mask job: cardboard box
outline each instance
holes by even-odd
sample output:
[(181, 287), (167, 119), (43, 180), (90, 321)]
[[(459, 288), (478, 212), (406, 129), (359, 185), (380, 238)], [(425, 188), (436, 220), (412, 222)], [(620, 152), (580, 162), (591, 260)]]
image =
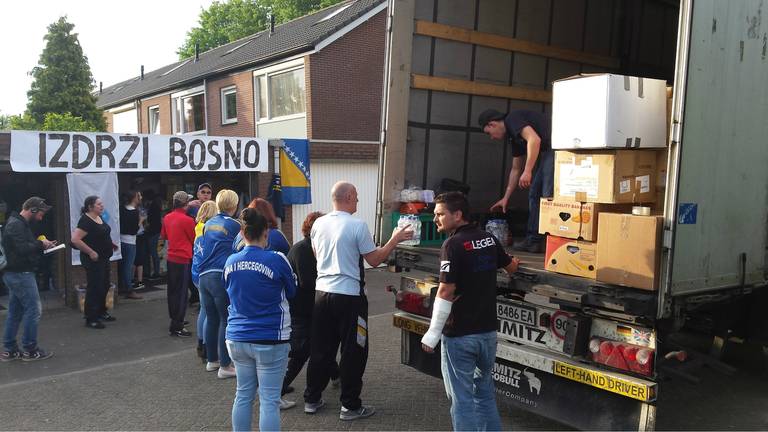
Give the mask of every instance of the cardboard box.
[(656, 167), (657, 155), (655, 150), (615, 150), (568, 152), (570, 151), (555, 151), (554, 198), (558, 200), (605, 203), (653, 203), (657, 197), (655, 187), (657, 178)]
[(594, 74), (577, 76), (555, 81), (553, 85), (552, 128), (552, 149), (640, 148), (666, 147), (667, 140), (666, 127), (667, 97), (666, 82), (662, 80), (624, 76), (611, 74)]
[(630, 214), (602, 213), (598, 230), (600, 241), (597, 248), (597, 281), (647, 290), (656, 290), (658, 286), (658, 273), (660, 258), (661, 237), (663, 224), (663, 216), (634, 216)]
[(597, 244), (593, 242), (582, 241), (553, 236), (547, 236), (545, 259), (545, 269), (549, 271), (594, 279), (596, 278), (596, 264)]
[(542, 198), (540, 202), (539, 223), (539, 233), (574, 239), (579, 239), (587, 241), (598, 241), (597, 232), (599, 216), (600, 212), (631, 212), (631, 205), (619, 204), (605, 204), (570, 201), (560, 201), (547, 198)]

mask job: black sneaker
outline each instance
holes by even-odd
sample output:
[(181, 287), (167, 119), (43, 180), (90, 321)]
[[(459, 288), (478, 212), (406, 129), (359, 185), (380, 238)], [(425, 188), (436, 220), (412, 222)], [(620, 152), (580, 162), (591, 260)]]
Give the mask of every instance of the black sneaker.
[(145, 284), (142, 282), (134, 282), (133, 285), (133, 289), (136, 290), (144, 289), (145, 288)]
[(8, 362), (21, 359), (22, 358), (22, 354), (20, 351), (16, 350), (11, 350), (13, 351), (5, 351), (1, 353), (0, 354), (0, 362)]
[(85, 326), (92, 329), (103, 329), (106, 327), (102, 322), (98, 321), (86, 321)]
[(369, 406), (362, 406), (356, 410), (349, 410), (342, 406), (340, 413), (340, 419), (344, 421), (348, 421), (366, 418), (371, 416), (376, 413), (374, 408)]
[(22, 355), (22, 361), (27, 362), (43, 360), (53, 357), (53, 352), (47, 352), (39, 348), (38, 348), (33, 351), (25, 352)]
[(522, 251), (532, 253), (543, 253), (545, 249), (544, 241), (531, 241), (527, 239), (522, 241), (513, 243), (513, 249), (517, 251)]
[(112, 322), (116, 321), (116, 318), (108, 313), (102, 314), (99, 318), (100, 321)]
[(170, 336), (181, 337), (189, 337), (193, 334), (186, 329), (180, 329), (182, 330), (178, 330), (170, 331)]

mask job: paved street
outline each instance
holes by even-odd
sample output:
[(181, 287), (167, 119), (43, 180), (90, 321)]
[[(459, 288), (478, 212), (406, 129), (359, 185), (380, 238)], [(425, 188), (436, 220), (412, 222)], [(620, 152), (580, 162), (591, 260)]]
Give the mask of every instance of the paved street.
[[(167, 314), (163, 291), (150, 292), (147, 300), (130, 303), (122, 300), (114, 312), (119, 320), (104, 331), (85, 329), (79, 314), (69, 309), (54, 309), (45, 312), (41, 324), (40, 345), (57, 352), (53, 359), (36, 363), (13, 362), (0, 365), (0, 428), (10, 430), (230, 430), (230, 413), (235, 387), (235, 380), (218, 380), (213, 373), (206, 373), (194, 353), (195, 339), (178, 339), (167, 336)], [(288, 430), (450, 430), (449, 409), (441, 381), (399, 364), (400, 334), (391, 325), (392, 298), (382, 287), (396, 281), (399, 276), (379, 271), (369, 271), (371, 350), (363, 393), (365, 403), (374, 405), (379, 412), (369, 419), (348, 423), (339, 421), (339, 390), (329, 388), (324, 395), (328, 406), (315, 416), (305, 415), (300, 406), (283, 413), (283, 428)], [(659, 412), (658, 429), (764, 429), (768, 427), (766, 385), (764, 374), (758, 381), (742, 375), (732, 378), (712, 374), (713, 386), (684, 384), (666, 398), (671, 404)], [(528, 413), (502, 407), (504, 429), (527, 430), (568, 429), (561, 425)], [(296, 379), (297, 392), (287, 398), (301, 402), (300, 393), (305, 379), (303, 374)]]

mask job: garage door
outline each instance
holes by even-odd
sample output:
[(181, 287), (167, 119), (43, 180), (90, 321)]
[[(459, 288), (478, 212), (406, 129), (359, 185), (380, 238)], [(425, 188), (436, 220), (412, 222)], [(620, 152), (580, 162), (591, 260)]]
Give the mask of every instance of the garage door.
[(356, 186), (359, 197), (358, 210), (355, 216), (366, 222), (372, 234), (375, 226), (375, 204), (377, 189), (377, 177), (378, 171), (376, 163), (362, 163), (316, 162), (312, 161), (311, 174), (312, 178), (311, 189), (313, 203), (306, 205), (296, 205), (292, 206), (293, 225), (292, 229), (294, 242), (302, 239), (301, 226), (308, 213), (315, 211), (321, 211), (328, 214), (332, 209), (330, 192), (333, 185), (337, 182), (342, 180), (350, 182)]

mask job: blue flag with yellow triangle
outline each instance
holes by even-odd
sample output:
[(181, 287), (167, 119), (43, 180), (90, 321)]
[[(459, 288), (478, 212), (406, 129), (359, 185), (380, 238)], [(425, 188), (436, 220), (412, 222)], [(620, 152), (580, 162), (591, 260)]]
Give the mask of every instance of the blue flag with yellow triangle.
[(280, 172), (282, 183), (282, 196), (283, 204), (311, 204), (311, 189), (310, 184), (311, 180), (309, 162), (309, 141), (305, 139), (283, 139), (284, 145), (280, 150)]

